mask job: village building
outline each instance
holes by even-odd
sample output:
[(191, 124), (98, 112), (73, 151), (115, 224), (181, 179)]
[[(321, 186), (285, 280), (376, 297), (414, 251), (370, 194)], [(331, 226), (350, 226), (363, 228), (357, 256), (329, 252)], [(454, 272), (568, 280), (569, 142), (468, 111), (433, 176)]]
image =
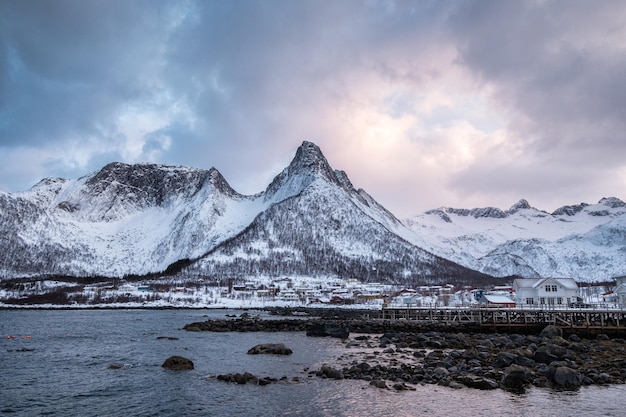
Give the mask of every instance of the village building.
[(504, 295), (490, 294), (482, 294), (478, 302), (481, 307), (485, 306), (490, 307), (508, 308), (512, 308), (516, 307), (516, 302), (508, 297)]
[(528, 278), (524, 279), (515, 279), (513, 283), (513, 287), (515, 294), (515, 300), (518, 305), (531, 306), (540, 306), (538, 307), (548, 306), (552, 307), (559, 306), (568, 306), (578, 300), (578, 286), (575, 280), (571, 278)]
[(626, 275), (623, 276), (615, 277), (616, 285), (614, 292), (616, 298), (616, 302), (621, 306), (626, 306)]

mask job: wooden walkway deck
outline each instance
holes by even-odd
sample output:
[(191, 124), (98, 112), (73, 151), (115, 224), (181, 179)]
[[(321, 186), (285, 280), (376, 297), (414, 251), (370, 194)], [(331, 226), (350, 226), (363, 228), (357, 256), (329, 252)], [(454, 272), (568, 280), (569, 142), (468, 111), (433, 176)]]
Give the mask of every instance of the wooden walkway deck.
[(452, 325), (465, 324), (483, 327), (506, 327), (510, 328), (521, 327), (544, 327), (548, 325), (554, 325), (562, 328), (577, 329), (611, 330), (621, 332), (626, 330), (626, 310), (568, 309), (533, 309), (511, 308), (440, 308), (396, 307), (386, 306), (382, 308), (380, 318), (391, 320), (408, 320), (428, 324)]

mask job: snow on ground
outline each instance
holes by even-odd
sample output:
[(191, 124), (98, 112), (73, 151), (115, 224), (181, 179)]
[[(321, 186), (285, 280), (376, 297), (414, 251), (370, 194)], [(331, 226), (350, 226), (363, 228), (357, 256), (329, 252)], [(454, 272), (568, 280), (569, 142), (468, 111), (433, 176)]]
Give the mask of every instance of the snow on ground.
[[(254, 277), (244, 282), (215, 284), (192, 281), (154, 281), (150, 283), (106, 282), (82, 286), (77, 284), (50, 280), (29, 282), (11, 289), (0, 289), (0, 308), (200, 308), (223, 309), (260, 309), (271, 307), (343, 308), (380, 310), (384, 304), (397, 308), (466, 308), (479, 306), (473, 291), (466, 289), (454, 290), (453, 285), (422, 287), (415, 289), (404, 288), (378, 283), (363, 283), (356, 280), (324, 279), (305, 277), (276, 278), (266, 277)], [(618, 308), (616, 300), (605, 294), (605, 289), (601, 287), (585, 287), (579, 289), (579, 295), (584, 302), (603, 308)], [(43, 298), (35, 303), (18, 304), (5, 302), (11, 299), (17, 299), (55, 293), (62, 290), (67, 296), (67, 303), (46, 302)], [(493, 290), (487, 293), (511, 297), (509, 293)], [(541, 306), (553, 309), (557, 306)]]

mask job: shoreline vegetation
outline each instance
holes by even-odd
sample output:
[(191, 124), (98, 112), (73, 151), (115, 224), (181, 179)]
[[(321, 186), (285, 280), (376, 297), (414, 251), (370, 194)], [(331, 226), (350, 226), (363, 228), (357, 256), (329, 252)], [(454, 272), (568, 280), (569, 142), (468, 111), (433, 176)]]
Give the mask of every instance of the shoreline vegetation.
[(186, 324), (183, 329), (187, 331), (232, 332), (304, 332), (311, 337), (335, 337), (342, 340), (346, 352), (329, 364), (324, 364), (317, 370), (310, 370), (309, 375), (323, 378), (363, 380), (378, 388), (401, 390), (415, 390), (417, 385), (434, 384), (451, 388), (502, 389), (521, 394), (530, 386), (560, 390), (574, 390), (587, 385), (625, 384), (626, 378), (626, 341), (617, 334), (612, 338), (605, 334), (579, 334), (549, 325), (536, 334), (502, 333), (485, 332), (467, 325), (449, 326), (421, 324), (405, 320), (371, 319), (368, 311), (325, 309), (293, 310), (280, 308), (269, 310), (274, 314), (286, 317), (263, 319), (245, 312), (241, 315)]

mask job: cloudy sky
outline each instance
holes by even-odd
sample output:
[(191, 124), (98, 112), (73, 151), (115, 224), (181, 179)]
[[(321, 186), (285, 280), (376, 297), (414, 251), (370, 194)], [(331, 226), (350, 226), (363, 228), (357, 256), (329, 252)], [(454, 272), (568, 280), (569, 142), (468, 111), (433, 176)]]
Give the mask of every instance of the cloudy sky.
[(303, 139), (318, 143), (333, 168), (345, 170), (356, 188), (363, 188), (400, 218), (440, 206), (508, 208), (522, 197), (543, 210), (613, 196), (626, 199), (626, 1), (410, 1), (344, 0), (260, 1), (0, 0), (0, 191), (24, 191), (45, 176), (75, 178), (97, 170), (110, 161), (153, 162), (204, 168), (216, 167), (236, 190), (245, 194), (260, 192), (290, 162)]

